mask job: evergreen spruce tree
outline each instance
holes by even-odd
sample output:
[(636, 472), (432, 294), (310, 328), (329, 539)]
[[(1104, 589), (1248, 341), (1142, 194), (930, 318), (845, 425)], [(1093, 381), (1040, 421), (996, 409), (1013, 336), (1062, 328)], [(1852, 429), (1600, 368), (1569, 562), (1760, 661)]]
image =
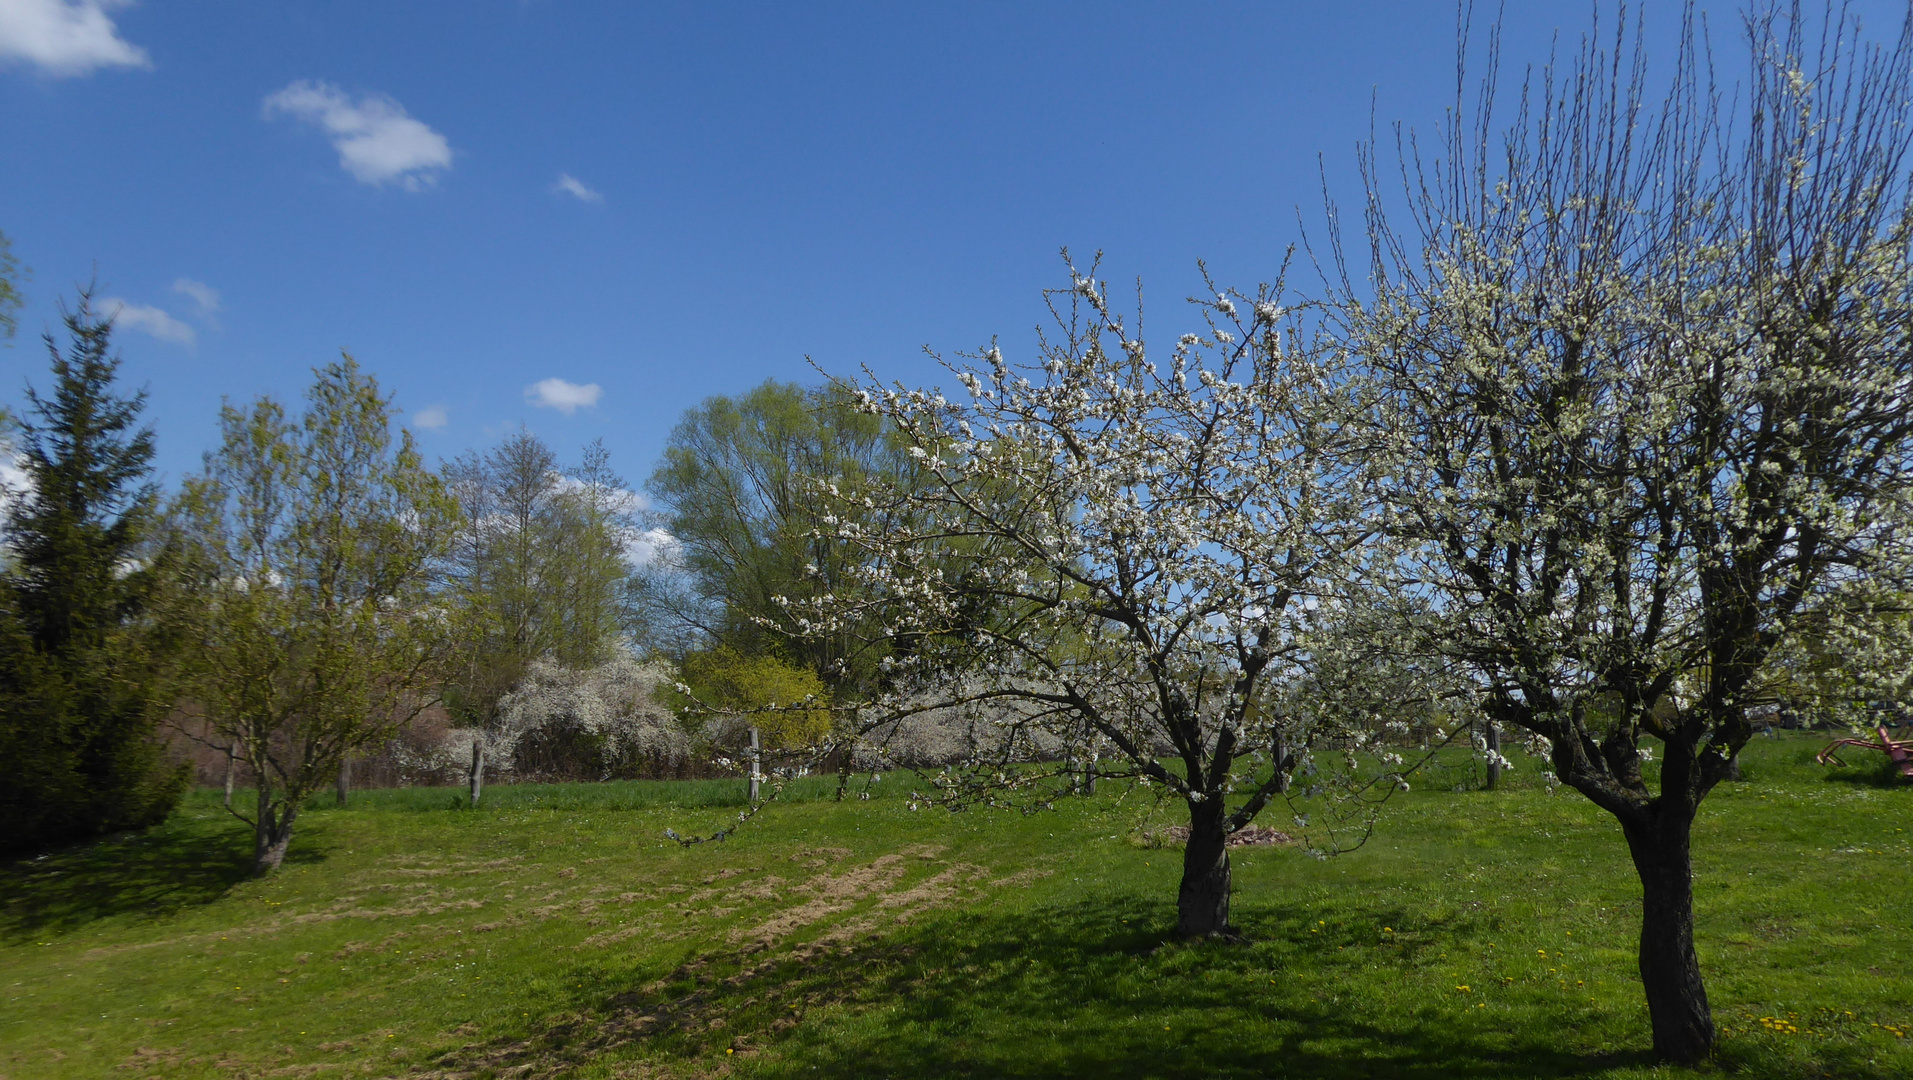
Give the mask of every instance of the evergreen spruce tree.
[(6, 517), (7, 566), (0, 580), (0, 775), (0, 851), (22, 852), (155, 823), (169, 814), (187, 784), (185, 769), (168, 764), (154, 728), (171, 703), (164, 595), (173, 558), (159, 538), (158, 494), (149, 480), (154, 437), (138, 423), (146, 395), (120, 396), (113, 386), (121, 361), (110, 353), (111, 321), (94, 314), (88, 289), (63, 319), (71, 339), (65, 351), (47, 335), (54, 385), (46, 398), (29, 388), (21, 428), (21, 463), (28, 489), (13, 493)]

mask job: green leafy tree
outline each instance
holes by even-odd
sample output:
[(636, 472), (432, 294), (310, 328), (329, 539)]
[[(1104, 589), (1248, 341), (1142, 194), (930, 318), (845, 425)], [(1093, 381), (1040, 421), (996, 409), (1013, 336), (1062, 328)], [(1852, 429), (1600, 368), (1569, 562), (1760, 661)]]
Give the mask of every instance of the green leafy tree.
[(456, 506), (403, 431), (394, 446), (391, 402), (348, 356), (317, 371), (305, 415), (295, 423), (276, 401), (264, 397), (245, 410), (227, 406), (222, 412), (222, 445), (184, 493), (183, 516), (192, 524), (205, 585), (196, 691), (214, 733), (248, 765), (257, 782), (254, 811), (235, 810), (255, 831), (254, 870), (266, 872), (283, 862), (303, 800), (333, 780), (344, 758), (384, 738), (435, 700), (447, 644), (447, 614), (432, 590), (433, 571), (449, 550), (456, 522)]
[(111, 353), (111, 321), (95, 316), (86, 290), (63, 319), (70, 339), (65, 351), (48, 335), (54, 386), (46, 398), (29, 388), (20, 460), (28, 489), (14, 493), (5, 526), (10, 562), (0, 581), (0, 761), (0, 818), (8, 825), (0, 847), (23, 850), (156, 823), (172, 810), (187, 783), (182, 768), (168, 765), (154, 729), (169, 706), (175, 646), (168, 583), (177, 562), (159, 527), (156, 493), (150, 484), (153, 433), (138, 425), (145, 394), (119, 396), (113, 387), (121, 361)]
[[(865, 680), (877, 658), (851, 632), (821, 636), (798, 627), (790, 601), (852, 587), (845, 561), (851, 550), (835, 538), (836, 524), (824, 520), (859, 505), (855, 495), (880, 479), (894, 483), (911, 474), (911, 460), (882, 419), (859, 410), (849, 389), (836, 383), (813, 389), (770, 381), (737, 398), (715, 396), (686, 413), (671, 435), (663, 458), (646, 486), (665, 510), (664, 529), (673, 541), (668, 560), (648, 576), (645, 593), (655, 622), (751, 656), (773, 653), (839, 682)], [(817, 486), (826, 484), (837, 493), (827, 510)]]
[[(17, 283), (27, 274), (11, 251), (11, 240), (0, 231), (0, 339), (10, 342), (17, 328), (17, 313), (23, 302)], [(12, 415), (4, 406), (0, 406), (0, 452), (8, 452), (11, 443), (6, 437), (13, 423)], [(0, 567), (5, 565), (5, 554), (0, 552)]]
[(747, 656), (725, 645), (687, 655), (681, 666), (683, 681), (692, 691), (694, 701), (685, 703), (699, 716), (715, 709), (717, 716), (736, 719), (758, 729), (767, 749), (794, 749), (814, 746), (831, 734), (832, 721), (823, 680), (814, 671), (793, 665), (771, 655)]
[(633, 635), (633, 618), (629, 603), (631, 569), (626, 556), (626, 542), (636, 528), (637, 497), (611, 467), (608, 452), (599, 440), (585, 447), (580, 463), (569, 471), (563, 502), (567, 522), (558, 551), (562, 554), (557, 603), (566, 640), (556, 656), (571, 663), (603, 662), (613, 657)]
[(521, 431), (484, 455), (470, 454), (447, 465), (447, 485), (459, 504), (460, 522), (448, 568), (457, 615), (458, 658), (448, 685), (448, 697), (458, 721), (474, 730), (470, 782), (474, 801), (479, 797), (488, 742), (499, 732), (499, 702), (518, 684), (534, 661), (549, 660), (563, 667), (586, 669), (605, 662), (618, 648), (627, 631), (625, 537), (632, 528), (633, 497), (612, 469), (601, 442), (587, 446), (581, 466), (567, 470), (543, 441)]

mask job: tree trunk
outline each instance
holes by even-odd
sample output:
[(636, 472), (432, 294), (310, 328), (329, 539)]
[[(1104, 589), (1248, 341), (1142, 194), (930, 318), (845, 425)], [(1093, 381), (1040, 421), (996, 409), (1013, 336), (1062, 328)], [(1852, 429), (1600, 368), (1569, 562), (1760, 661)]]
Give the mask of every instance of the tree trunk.
[(275, 810), (268, 784), (261, 781), (258, 799), (258, 812), (255, 828), (255, 851), (253, 869), (254, 874), (264, 874), (277, 869), (282, 863), (289, 845), (298, 808), (290, 800)]
[(352, 761), (350, 757), (343, 757), (340, 762), (336, 783), (337, 806), (342, 809), (347, 807), (351, 783)]
[(482, 735), (476, 735), (472, 747), (472, 758), (469, 773), (469, 805), (473, 808), (477, 808), (482, 792), (484, 763), (484, 745)]
[(1693, 942), (1692, 874), (1690, 853), (1691, 815), (1671, 812), (1664, 805), (1648, 825), (1622, 825), (1643, 887), (1643, 917), (1639, 951), (1639, 968), (1650, 1012), (1655, 1054), (1666, 1061), (1690, 1066), (1709, 1058), (1716, 1034)]
[(1191, 802), (1190, 834), (1185, 849), (1183, 875), (1178, 896), (1178, 932), (1185, 937), (1233, 936), (1228, 920), (1231, 885), (1231, 872), (1224, 828), (1225, 807), (1220, 797), (1211, 796), (1200, 802)]
[(1737, 783), (1743, 779), (1739, 759), (1739, 750), (1736, 750), (1729, 758), (1726, 764), (1725, 779)]
[(1501, 770), (1499, 755), (1501, 745), (1498, 725), (1489, 720), (1486, 727), (1485, 744), (1489, 755), (1487, 767), (1485, 789), (1491, 791), (1497, 788)]
[(230, 811), (235, 788), (236, 770), (236, 761), (238, 750), (238, 743), (236, 740), (231, 743), (226, 752), (227, 760), (224, 781), (224, 807)]
[(1285, 795), (1289, 792), (1290, 784), (1289, 757), (1284, 736), (1278, 731), (1272, 738), (1271, 748), (1274, 764), (1276, 788), (1279, 793)]
[(1069, 780), (1071, 793), (1078, 796), (1085, 796), (1093, 794), (1095, 789), (1095, 774), (1091, 756), (1086, 752), (1080, 755), (1072, 753), (1065, 759), (1065, 770)]
[(750, 775), (748, 787), (748, 805), (755, 806), (760, 799), (760, 763), (761, 757), (759, 728), (752, 726), (749, 730), (749, 763)]

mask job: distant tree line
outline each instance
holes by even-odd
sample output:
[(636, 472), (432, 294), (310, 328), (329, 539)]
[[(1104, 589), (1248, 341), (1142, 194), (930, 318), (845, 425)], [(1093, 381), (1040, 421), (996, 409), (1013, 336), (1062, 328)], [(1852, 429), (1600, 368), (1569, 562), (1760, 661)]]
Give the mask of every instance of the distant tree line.
[[(89, 288), (63, 316), (67, 341), (46, 337), (53, 383), (44, 394), (30, 387), (14, 440), (24, 484), (7, 494), (0, 606), (0, 813), (7, 826), (0, 850), (17, 854), (159, 822), (174, 808), (190, 778), (166, 745), (182, 735), (228, 757), (228, 805), (256, 831), (255, 865), (267, 870), (282, 861), (301, 807), (350, 767), (435, 707), (480, 732), (496, 727), (500, 703), (538, 662), (584, 674), (634, 648), (625, 547), (633, 520), (631, 499), (595, 444), (577, 469), (561, 470), (549, 450), (529, 434), (513, 435), (492, 452), (429, 468), (396, 419), (390, 399), (350, 356), (316, 370), (301, 414), (270, 398), (221, 410), (221, 443), (169, 501), (151, 481), (154, 434), (139, 422), (145, 394), (119, 391), (110, 319), (95, 310)], [(250, 790), (248, 803), (231, 804), (235, 771)]]
[[(430, 468), (375, 379), (348, 356), (316, 369), (301, 411), (269, 398), (221, 409), (219, 445), (170, 499), (151, 483), (154, 434), (139, 422), (145, 395), (118, 390), (112, 324), (84, 288), (64, 318), (67, 341), (46, 338), (53, 383), (45, 395), (30, 388), (16, 436), (25, 483), (8, 495), (0, 611), (0, 744), (6, 851), (18, 854), (154, 823), (172, 811), (190, 778), (168, 745), (184, 737), (226, 761), (227, 806), (255, 830), (255, 865), (268, 870), (283, 859), (301, 808), (332, 784), (345, 799), (354, 762), (390, 753), (430, 777), (460, 767), (476, 805), (487, 771), (589, 777), (683, 770), (699, 745), (743, 746), (753, 726), (768, 751), (814, 745), (832, 730), (828, 702), (843, 668), (831, 646), (796, 633), (779, 603), (835, 558), (803, 489), (806, 477), (847, 469), (898, 469), (897, 448), (839, 393), (771, 383), (737, 400), (715, 397), (688, 414), (650, 486), (663, 509), (648, 513), (596, 443), (571, 467), (529, 431)], [(793, 703), (806, 707), (742, 723), (713, 718)], [(656, 558), (636, 568), (633, 548), (649, 535)]]
[(1151, 341), (1090, 265), (1049, 295), (1055, 320), (1024, 364), (993, 346), (949, 364), (958, 392), (871, 383), (850, 388), (860, 407), (895, 431), (919, 470), (865, 487), (812, 478), (823, 535), (848, 549), (830, 586), (808, 583), (791, 605), (798, 629), (853, 665), (877, 663), (844, 737), (876, 739), (927, 710), (965, 710), (1003, 735), (931, 780), (928, 802), (1045, 805), (1076, 785), (1069, 769), (1015, 769), (1004, 747), (1062, 747), (1062, 762), (1105, 753), (1104, 771), (1172, 792), (1191, 819), (1177, 909), (1185, 935), (1230, 936), (1228, 837), (1280, 801), (1306, 830), (1305, 809), (1324, 796), (1350, 806), (1410, 782), (1416, 729), (1447, 739), (1487, 729), (1520, 735), (1558, 781), (1613, 816), (1643, 890), (1638, 960), (1657, 1055), (1688, 1064), (1708, 1057), (1716, 1035), (1694, 939), (1693, 828), (1704, 798), (1728, 779), (1762, 712), (1782, 701), (1873, 706), (1906, 699), (1913, 462), (1913, 13), (1891, 45), (1868, 46), (1844, 9), (1759, 4), (1745, 21), (1749, 62), (1737, 104), (1716, 91), (1708, 46), (1690, 9), (1661, 93), (1629, 25), (1534, 73), (1513, 103), (1497, 102), (1495, 72), (1459, 93), (1436, 140), (1401, 140), (1397, 161), (1365, 147), (1362, 235), (1348, 238), (1335, 217), (1316, 258), (1328, 281), (1312, 295), (1277, 282), (1244, 292), (1207, 284), (1188, 309), (1189, 331)]

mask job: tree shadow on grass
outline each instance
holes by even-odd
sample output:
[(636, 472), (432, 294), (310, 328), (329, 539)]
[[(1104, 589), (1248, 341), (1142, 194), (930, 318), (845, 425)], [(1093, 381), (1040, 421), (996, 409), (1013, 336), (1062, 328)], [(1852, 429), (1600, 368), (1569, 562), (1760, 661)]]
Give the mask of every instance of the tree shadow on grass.
[(1867, 755), (1864, 759), (1851, 762), (1847, 768), (1829, 768), (1824, 778), (1826, 782), (1889, 789), (1913, 789), (1913, 782), (1902, 776), (1895, 764), (1882, 753), (1864, 750), (1850, 750), (1851, 755)]
[[(1305, 912), (1266, 911), (1245, 925), (1249, 944), (1181, 943), (1131, 926), (1163, 927), (1174, 917), (1165, 907), (1124, 924), (1118, 911), (1144, 905), (1088, 901), (1013, 919), (959, 917), (960, 925), (914, 935), (911, 961), (876, 969), (855, 954), (835, 958), (809, 977), (821, 985), (842, 984), (846, 1001), (882, 1009), (869, 1023), (846, 1022), (823, 1031), (792, 1027), (768, 1076), (797, 1076), (825, 1071), (841, 1076), (1166, 1077), (1571, 1077), (1647, 1059), (1591, 1058), (1563, 1050), (1552, 1034), (1497, 1031), (1454, 1022), (1453, 1012), (1417, 1005), (1376, 1007), (1359, 998), (1361, 985), (1340, 980), (1334, 943), (1348, 934), (1373, 942), (1366, 926), (1297, 949), (1294, 933), (1307, 937)], [(1458, 927), (1416, 923), (1403, 912), (1385, 915), (1402, 943), (1386, 946), (1399, 954), (1421, 951), (1463, 933)]]
[[(127, 834), (0, 866), (0, 939), (19, 941), (70, 932), (95, 920), (124, 915), (164, 916), (216, 900), (251, 875), (251, 834), (238, 822), (189, 818), (181, 815), (144, 832)], [(310, 843), (293, 847), (287, 862), (310, 862), (324, 858)]]
[[(697, 956), (664, 978), (604, 1000), (584, 1001), (534, 1039), (469, 1048), (440, 1061), (456, 1075), (487, 1075), (486, 1069), (524, 1068), (529, 1076), (554, 1076), (612, 1054), (686, 1065), (723, 1060), (763, 1077), (1323, 1077), (1570, 1077), (1651, 1063), (1646, 1054), (1592, 1056), (1564, 1049), (1559, 1031), (1544, 1023), (1507, 1030), (1439, 1002), (1369, 1000), (1376, 976), (1358, 974), (1385, 946), (1366, 924), (1313, 933), (1319, 910), (1261, 907), (1246, 921), (1249, 944), (1185, 943), (1164, 936), (1174, 910), (1136, 896), (1115, 896), (1013, 913), (990, 909), (944, 910), (882, 938), (847, 948), (789, 945), (769, 953)], [(1470, 921), (1434, 921), (1388, 912), (1403, 951), (1452, 943), (1481, 931)], [(1368, 943), (1367, 952), (1337, 950), (1354, 939)]]

